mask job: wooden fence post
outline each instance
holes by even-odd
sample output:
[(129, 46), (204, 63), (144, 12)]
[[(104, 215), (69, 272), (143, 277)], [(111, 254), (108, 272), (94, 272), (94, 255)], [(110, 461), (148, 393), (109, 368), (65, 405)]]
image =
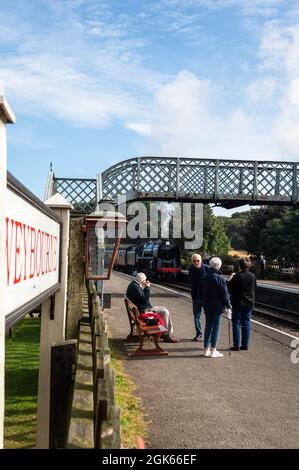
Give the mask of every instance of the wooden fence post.
[(68, 433), (70, 418), (76, 367), (76, 352), (77, 340), (70, 340), (63, 343), (53, 345), (51, 349), (51, 371), (50, 410), (50, 430), (49, 447), (52, 449), (59, 449), (66, 448), (67, 444)]

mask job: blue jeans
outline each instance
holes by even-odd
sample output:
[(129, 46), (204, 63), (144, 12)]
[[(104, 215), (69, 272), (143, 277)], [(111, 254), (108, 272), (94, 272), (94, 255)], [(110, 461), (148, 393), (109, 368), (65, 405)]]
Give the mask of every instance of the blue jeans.
[(194, 319), (196, 333), (196, 337), (198, 337), (202, 335), (201, 318), (202, 307), (202, 303), (200, 299), (192, 299), (192, 304)]
[[(252, 311), (252, 307), (233, 307), (232, 313), (233, 333), (233, 338), (234, 346), (239, 347), (241, 342), (242, 347), (247, 348), (249, 343), (250, 333), (250, 322)], [(242, 331), (242, 342), (241, 339), (241, 329)]]
[(221, 311), (220, 313), (216, 312), (218, 313), (210, 314), (206, 314), (206, 321), (204, 337), (204, 348), (206, 349), (210, 347), (211, 346), (212, 348), (216, 348), (218, 340), (221, 322)]

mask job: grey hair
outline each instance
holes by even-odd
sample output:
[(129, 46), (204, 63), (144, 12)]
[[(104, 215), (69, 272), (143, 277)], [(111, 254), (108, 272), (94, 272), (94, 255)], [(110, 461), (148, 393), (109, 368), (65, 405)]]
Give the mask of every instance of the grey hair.
[(144, 281), (146, 280), (146, 276), (145, 273), (141, 272), (139, 272), (138, 274), (137, 272), (136, 279), (139, 283), (145, 282)]
[(219, 270), (220, 270), (222, 263), (221, 259), (218, 257), (212, 257), (209, 262), (209, 266), (214, 269)]
[(195, 258), (195, 257), (200, 258), (198, 259), (202, 260), (202, 258), (200, 254), (194, 253), (191, 258), (192, 262)]

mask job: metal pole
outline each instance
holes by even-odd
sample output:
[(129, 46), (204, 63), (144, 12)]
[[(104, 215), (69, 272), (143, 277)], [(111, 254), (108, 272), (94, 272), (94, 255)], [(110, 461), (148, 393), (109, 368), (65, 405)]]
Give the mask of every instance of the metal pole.
[(228, 328), (229, 344), (229, 355), (231, 355), (231, 334), (230, 321), (231, 321), (228, 317)]
[[(97, 199), (96, 204), (96, 208), (97, 212), (99, 210), (99, 206), (103, 199), (103, 190), (102, 177), (102, 173), (97, 173), (96, 178), (96, 195)], [(103, 280), (101, 281), (97, 281), (96, 283), (97, 293), (101, 294), (99, 295), (101, 300), (102, 310), (103, 308), (103, 296), (104, 282)], [(97, 251), (97, 257), (98, 269), (99, 273), (103, 274), (104, 270), (103, 261), (99, 255), (99, 251)]]
[(254, 166), (253, 183), (253, 200), (256, 201), (258, 193), (258, 162), (256, 161), (254, 161)]
[(176, 198), (178, 198), (180, 190), (180, 158), (177, 158), (176, 167)]
[(102, 280), (101, 287), (101, 300), (102, 310), (104, 310), (104, 280)]
[(141, 163), (141, 159), (139, 156), (137, 159), (137, 186), (136, 191), (139, 192), (140, 190), (140, 179)]
[(215, 166), (215, 177), (214, 190), (214, 194), (215, 202), (217, 202), (219, 191), (219, 161), (217, 158)]
[(298, 201), (298, 191), (297, 178), (298, 170), (299, 166), (297, 162), (294, 162), (293, 165), (293, 179), (292, 196), (292, 200), (295, 205)]
[(96, 178), (96, 196), (97, 200), (96, 203), (96, 210), (99, 210), (99, 203), (102, 201), (103, 197), (102, 177), (102, 173), (97, 173)]
[(232, 313), (232, 309), (230, 308), (226, 308), (225, 310), (228, 321), (228, 331), (229, 349), (229, 355), (231, 355), (231, 325)]

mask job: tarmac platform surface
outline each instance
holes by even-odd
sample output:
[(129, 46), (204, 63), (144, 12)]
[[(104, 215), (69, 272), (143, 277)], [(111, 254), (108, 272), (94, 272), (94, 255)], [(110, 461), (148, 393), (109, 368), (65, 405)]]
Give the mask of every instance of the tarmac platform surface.
[(123, 299), (124, 294), (131, 277), (116, 272), (105, 284), (105, 292), (112, 293), (112, 304), (105, 316), (112, 334), (114, 344), (125, 352), (125, 370), (137, 386), (136, 393), (142, 399), (149, 421), (147, 448), (158, 449), (244, 448), (299, 448), (299, 364), (292, 364), (290, 357), (292, 350), (288, 344), (288, 340), (283, 344), (263, 333), (263, 329), (252, 332), (249, 351), (228, 352), (228, 321), (223, 317), (218, 349), (224, 353), (224, 358), (203, 358), (203, 342), (193, 342), (194, 326), (191, 300), (187, 294), (175, 293), (160, 287), (151, 287), (151, 302), (153, 306), (163, 305), (171, 311), (176, 336), (180, 339), (180, 343), (161, 343), (162, 347), (170, 353), (166, 357), (130, 357), (129, 353), (137, 349), (137, 343), (129, 343), (123, 342), (129, 332), (129, 323)]

